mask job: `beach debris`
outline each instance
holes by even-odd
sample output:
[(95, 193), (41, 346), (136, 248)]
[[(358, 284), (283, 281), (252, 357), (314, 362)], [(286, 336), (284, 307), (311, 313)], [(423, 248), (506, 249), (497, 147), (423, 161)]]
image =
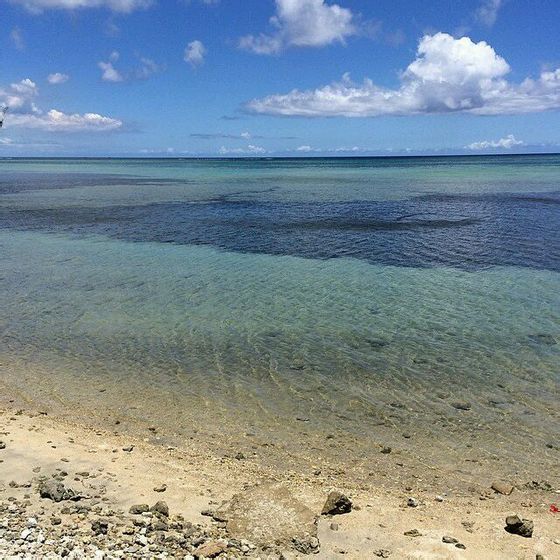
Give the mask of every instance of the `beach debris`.
[(195, 558), (214, 558), (218, 556), (223, 552), (227, 550), (227, 542), (223, 541), (207, 541), (199, 546), (194, 550), (193, 554)]
[(48, 498), (55, 502), (59, 502), (67, 500), (78, 499), (79, 497), (72, 489), (68, 488), (62, 483), (55, 480), (47, 480), (40, 485), (39, 492), (41, 498)]
[(406, 536), (413, 537), (418, 537), (422, 536), (422, 533), (416, 529), (412, 529), (412, 530), (405, 531), (403, 534)]
[(560, 511), (560, 510), (556, 504), (551, 504), (549, 509), (550, 513), (559, 513)]
[(521, 536), (527, 538), (531, 538), (533, 534), (534, 525), (533, 521), (527, 519), (523, 519), (516, 515), (510, 515), (505, 519), (506, 525), (505, 530), (509, 533)]
[(496, 481), (492, 483), (491, 488), (493, 490), (497, 493), (504, 495), (509, 495), (513, 492), (514, 488), (510, 483), (498, 481)]
[(321, 514), (324, 515), (337, 515), (349, 513), (352, 509), (352, 503), (350, 499), (344, 494), (336, 490), (332, 490), (329, 494), (323, 507)]
[(169, 508), (166, 502), (164, 501), (157, 501), (150, 509), (151, 512), (154, 513), (161, 515), (165, 517), (169, 517)]
[(129, 510), (129, 513), (133, 515), (140, 515), (149, 511), (150, 511), (150, 507), (146, 504), (135, 504), (137, 505), (132, 505)]

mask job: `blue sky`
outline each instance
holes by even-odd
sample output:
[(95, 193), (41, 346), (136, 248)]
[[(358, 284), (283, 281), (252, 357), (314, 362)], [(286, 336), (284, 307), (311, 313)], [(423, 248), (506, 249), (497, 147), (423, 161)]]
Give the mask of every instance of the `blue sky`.
[(10, 106), (0, 133), (0, 157), (18, 155), (236, 156), (472, 153), (560, 151), (560, 16), (557, 0), (425, 0), (129, 0), (0, 0), (3, 26), (0, 41), (0, 103)]

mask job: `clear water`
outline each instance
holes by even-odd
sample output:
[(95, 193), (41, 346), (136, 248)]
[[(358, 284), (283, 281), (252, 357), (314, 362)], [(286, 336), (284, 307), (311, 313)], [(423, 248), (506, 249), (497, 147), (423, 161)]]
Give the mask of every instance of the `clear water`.
[[(494, 458), (505, 458), (516, 467), (557, 465), (557, 451), (546, 446), (560, 436), (560, 155), (503, 157), (265, 160), (0, 160), (0, 289), (2, 362), (7, 380), (31, 398), (108, 407), (159, 423), (179, 433), (185, 424), (214, 422), (222, 433), (259, 429), (290, 447), (291, 424), (305, 419), (306, 428), (323, 434), (341, 430), (366, 447), (380, 441), (406, 446), (432, 461), (449, 460), (473, 447)], [(471, 404), (468, 412), (452, 406), (458, 401)]]

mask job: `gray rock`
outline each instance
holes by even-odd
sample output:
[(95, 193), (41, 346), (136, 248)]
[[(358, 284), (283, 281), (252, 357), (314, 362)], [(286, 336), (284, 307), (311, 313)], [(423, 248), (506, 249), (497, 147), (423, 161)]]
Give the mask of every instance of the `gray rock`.
[(469, 411), (472, 407), (472, 406), (469, 402), (457, 401), (459, 402), (455, 402), (451, 403), (451, 406), (458, 410)]
[(531, 538), (533, 534), (534, 525), (533, 521), (526, 519), (522, 519), (516, 515), (511, 515), (506, 518), (506, 525), (505, 530), (509, 533), (518, 535), (527, 538)]
[(165, 517), (169, 517), (169, 508), (166, 502), (164, 501), (158, 501), (150, 508), (150, 512), (159, 514)]
[(137, 504), (130, 507), (129, 512), (130, 514), (137, 515), (148, 512), (150, 509), (148, 505), (146, 504)]
[(96, 535), (102, 535), (100, 534), (106, 535), (108, 532), (109, 525), (107, 521), (103, 520), (96, 520), (91, 523), (92, 532)]
[(373, 553), (374, 555), (380, 558), (384, 558), (385, 559), (390, 557), (391, 553), (391, 551), (387, 549), (376, 549), (378, 550), (374, 550)]
[(39, 489), (39, 493), (42, 498), (47, 498), (52, 500), (56, 502), (59, 502), (72, 499), (76, 497), (76, 493), (72, 489), (68, 488), (63, 484), (54, 480), (47, 480), (40, 485)]
[(338, 491), (331, 491), (328, 496), (322, 510), (321, 515), (337, 515), (349, 513), (352, 509), (352, 502), (347, 496), (342, 493)]
[(422, 536), (422, 533), (416, 529), (411, 529), (413, 530), (405, 531), (403, 534), (406, 536), (413, 537), (417, 537)]
[(449, 536), (443, 536), (442, 538), (442, 542), (448, 544), (458, 544), (459, 542), (457, 539)]
[(0, 441), (0, 450), (2, 450), (6, 448), (6, 443), (4, 441)]
[(418, 507), (419, 503), (415, 498), (411, 497), (412, 498), (408, 498), (407, 503), (408, 507), (412, 507), (414, 508)]

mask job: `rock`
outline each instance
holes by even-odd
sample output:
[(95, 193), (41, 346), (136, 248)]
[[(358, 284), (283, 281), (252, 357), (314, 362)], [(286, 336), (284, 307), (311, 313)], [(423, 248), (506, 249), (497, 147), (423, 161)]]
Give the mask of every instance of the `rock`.
[(4, 441), (0, 441), (0, 450), (2, 450), (6, 448), (6, 443)]
[(514, 487), (510, 484), (506, 482), (503, 482), (497, 481), (492, 483), (491, 488), (497, 493), (504, 495), (510, 495), (513, 491)]
[(522, 519), (516, 515), (511, 515), (506, 518), (506, 525), (505, 530), (509, 533), (518, 535), (527, 538), (531, 538), (533, 534), (534, 525), (533, 521), (526, 519)]
[(461, 543), (458, 543), (454, 546), (459, 549), (466, 550), (466, 546), (465, 545)]
[(442, 538), (442, 542), (448, 544), (458, 544), (459, 542), (457, 539), (449, 536), (443, 536)]
[(471, 403), (459, 401), (460, 402), (455, 402), (451, 403), (451, 406), (458, 410), (469, 411), (472, 407)]
[(55, 502), (59, 502), (72, 499), (76, 497), (76, 493), (71, 489), (66, 487), (60, 482), (53, 480), (47, 480), (40, 485), (39, 489), (39, 493), (42, 498), (47, 498), (52, 500)]
[(123, 451), (128, 452), (132, 452), (134, 448), (133, 444), (122, 448)]
[(166, 502), (164, 501), (159, 501), (150, 508), (150, 512), (159, 514), (165, 517), (169, 517), (169, 508)]
[(412, 498), (408, 498), (407, 503), (408, 507), (412, 507), (414, 508), (418, 507), (419, 503), (415, 498), (411, 497)]
[(227, 544), (222, 541), (207, 541), (199, 546), (194, 550), (193, 554), (195, 558), (215, 558), (227, 549)]
[(390, 454), (392, 452), (392, 448), (388, 446), (383, 446), (381, 450), (381, 453), (384, 454)]
[(160, 484), (162, 485), (153, 488), (153, 491), (160, 493), (162, 493), (166, 491), (167, 489), (167, 485), (165, 484)]
[(101, 535), (101, 534), (105, 535), (108, 533), (108, 529), (109, 525), (107, 521), (103, 520), (96, 520), (91, 523), (92, 532), (96, 535)]
[(376, 549), (378, 550), (374, 550), (373, 553), (377, 557), (386, 559), (387, 557), (388, 559), (391, 554), (391, 551), (386, 549)]
[(293, 545), (294, 540), (315, 537), (317, 533), (316, 516), (312, 510), (295, 498), (285, 486), (277, 483), (268, 483), (251, 487), (233, 496), (229, 503), (221, 507), (217, 515), (227, 520), (227, 531), (230, 537), (236, 539), (245, 539), (257, 545), (268, 546), (273, 543), (285, 549)]
[(349, 513), (352, 509), (352, 502), (347, 496), (340, 492), (335, 490), (330, 492), (323, 507), (321, 514), (324, 515), (337, 515)]
[(52, 517), (51, 519), (51, 523), (53, 526), (60, 525), (62, 522), (61, 518), (57, 517)]
[(417, 537), (422, 536), (422, 532), (421, 534), (417, 529), (413, 529), (402, 533), (406, 536), (413, 537)]
[(151, 510), (147, 504), (137, 504), (132, 506), (131, 506), (129, 510), (129, 513), (135, 515), (140, 515), (149, 511)]
[(295, 537), (293, 540), (293, 545), (295, 549), (303, 554), (307, 555), (317, 553), (320, 545), (319, 540), (315, 537), (310, 535), (306, 535), (302, 537)]
[(545, 560), (545, 557), (541, 554), (536, 554), (536, 560)]
[(339, 524), (334, 522), (330, 524), (330, 529), (333, 531), (338, 531), (339, 529)]

